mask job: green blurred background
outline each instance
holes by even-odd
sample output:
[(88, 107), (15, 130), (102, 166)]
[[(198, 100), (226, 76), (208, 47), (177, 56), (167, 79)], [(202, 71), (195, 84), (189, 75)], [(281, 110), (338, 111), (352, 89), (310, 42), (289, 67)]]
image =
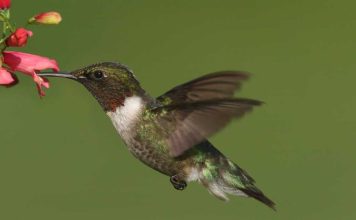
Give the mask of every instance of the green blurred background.
[(355, 1), (310, 0), (290, 1), (275, 0), (199, 1), (147, 1), (113, 0), (109, 1), (13, 0), (12, 15), (19, 25), (38, 12), (56, 10), (62, 13), (64, 20), (60, 26), (33, 26), (34, 36), (27, 47), (21, 50), (57, 59), (62, 70), (71, 70), (100, 61), (119, 61), (128, 65), (152, 95), (157, 96), (176, 85), (209, 72), (229, 69), (250, 71), (254, 75), (239, 95), (266, 101), (265, 105), (243, 119), (232, 124), (211, 139), (216, 146), (255, 177), (258, 186), (277, 203), (277, 213), (251, 199), (231, 198), (231, 202), (225, 203), (214, 198), (200, 185), (193, 183), (183, 192), (175, 191), (166, 177), (143, 165), (131, 156), (97, 103), (81, 85), (68, 80), (54, 79), (44, 99), (39, 99), (31, 79), (18, 74), (21, 81), (19, 85), (10, 89), (0, 88), (1, 107), (0, 112), (0, 220), (115, 219), (289, 219), (356, 219), (355, 204), (356, 189), (355, 158), (356, 101), (355, 96), (356, 64), (355, 60), (356, 42), (356, 26)]

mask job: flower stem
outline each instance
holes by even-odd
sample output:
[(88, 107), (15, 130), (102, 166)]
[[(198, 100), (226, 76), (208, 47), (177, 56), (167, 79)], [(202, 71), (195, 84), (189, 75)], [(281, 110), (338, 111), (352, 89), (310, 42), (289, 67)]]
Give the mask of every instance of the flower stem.
[(0, 13), (0, 20), (2, 23), (3, 28), (2, 32), (2, 36), (0, 42), (0, 51), (3, 52), (7, 47), (8, 46), (4, 43), (7, 38), (13, 33), (15, 32), (15, 28), (12, 25), (9, 20), (10, 14), (9, 16), (9, 11), (7, 11), (7, 14)]

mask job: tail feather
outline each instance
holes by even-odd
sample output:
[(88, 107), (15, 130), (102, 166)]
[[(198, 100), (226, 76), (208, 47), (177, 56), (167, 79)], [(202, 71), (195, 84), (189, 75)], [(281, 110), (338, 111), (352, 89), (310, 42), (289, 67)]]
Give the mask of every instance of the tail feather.
[(275, 203), (263, 194), (263, 192), (259, 190), (259, 189), (254, 186), (253, 187), (244, 189), (241, 189), (244, 193), (250, 197), (252, 197), (257, 200), (263, 203), (269, 207), (276, 211)]
[(253, 178), (247, 174), (247, 172), (242, 169), (238, 166), (226, 158), (222, 156), (217, 160), (206, 160), (203, 167), (199, 180), (208, 190), (211, 194), (224, 201), (228, 201), (230, 199), (226, 196), (229, 194), (237, 196), (251, 197), (263, 203), (272, 209), (276, 210), (274, 202), (264, 195), (262, 191), (257, 188), (254, 184), (255, 182)]

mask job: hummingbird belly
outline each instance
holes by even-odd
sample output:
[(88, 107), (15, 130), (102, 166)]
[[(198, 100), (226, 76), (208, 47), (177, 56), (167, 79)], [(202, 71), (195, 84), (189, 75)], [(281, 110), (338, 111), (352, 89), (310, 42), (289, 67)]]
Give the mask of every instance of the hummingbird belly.
[(127, 143), (129, 151), (138, 159), (150, 167), (166, 175), (171, 176), (175, 175), (178, 173), (182, 172), (184, 165), (183, 161), (177, 160), (169, 155), (169, 154), (159, 147), (153, 145), (153, 143), (147, 142), (144, 140), (140, 140), (134, 139), (131, 143)]

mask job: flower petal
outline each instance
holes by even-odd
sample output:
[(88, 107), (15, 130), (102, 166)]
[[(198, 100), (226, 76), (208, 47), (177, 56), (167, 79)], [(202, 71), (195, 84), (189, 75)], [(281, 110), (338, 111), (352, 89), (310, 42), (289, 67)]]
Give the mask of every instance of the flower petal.
[(41, 77), (36, 74), (35, 75), (34, 73), (33, 78), (36, 84), (36, 86), (40, 96), (45, 96), (45, 94), (42, 88), (42, 87), (49, 88), (49, 83), (47, 79)]
[(4, 51), (3, 54), (4, 59), (4, 63), (8, 65), (9, 66), (11, 70), (16, 71), (22, 72), (26, 74), (31, 75), (36, 71), (41, 71), (47, 69), (51, 69), (56, 72), (60, 71), (59, 70), (58, 64), (55, 60), (40, 56), (31, 54), (13, 51)]
[(4, 68), (0, 68), (0, 85), (7, 85), (13, 83), (15, 81), (11, 74), (5, 69)]
[(11, 51), (4, 51), (3, 54), (4, 62), (10, 69), (14, 71), (18, 71), (31, 76), (34, 80), (37, 86), (40, 96), (44, 96), (45, 95), (41, 87), (49, 88), (49, 83), (46, 79), (42, 78), (35, 73), (47, 69), (51, 69), (55, 72), (59, 71), (58, 65), (56, 61), (48, 58), (26, 53)]

